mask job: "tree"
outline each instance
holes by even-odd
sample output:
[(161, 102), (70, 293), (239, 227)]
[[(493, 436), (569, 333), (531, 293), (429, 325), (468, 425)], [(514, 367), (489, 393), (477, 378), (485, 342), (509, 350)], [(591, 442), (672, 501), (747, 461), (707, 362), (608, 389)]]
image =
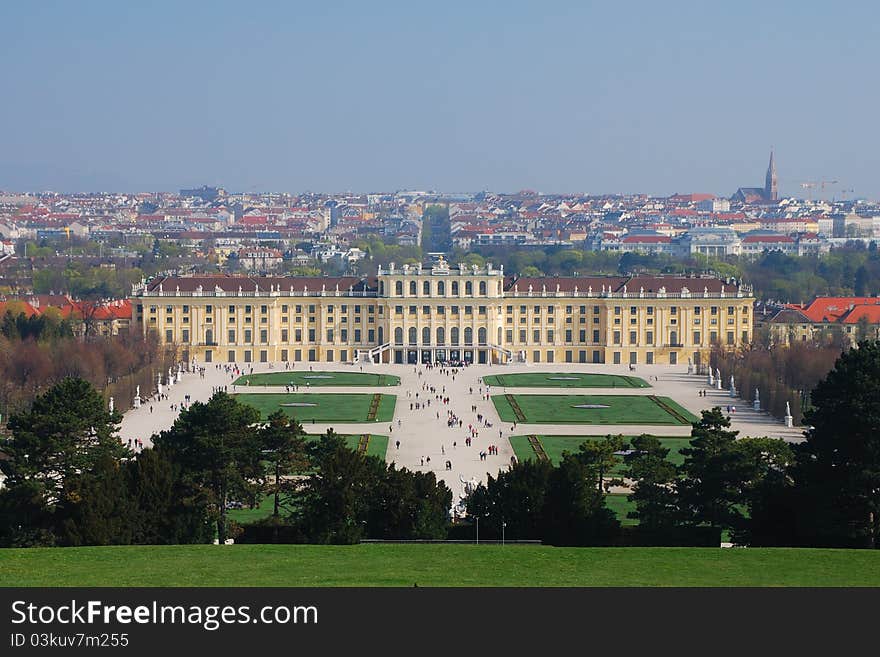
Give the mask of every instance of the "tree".
[(145, 449), (133, 460), (127, 463), (128, 483), (132, 499), (136, 509), (137, 518), (132, 535), (132, 544), (180, 544), (209, 542), (213, 535), (213, 527), (209, 519), (208, 506), (209, 500), (203, 491), (183, 478), (181, 467), (172, 462), (165, 453), (155, 449)]
[(54, 530), (54, 516), (46, 503), (42, 485), (34, 480), (25, 480), (13, 486), (0, 490), (0, 547), (48, 547), (56, 545), (56, 538)]
[(507, 535), (521, 539), (539, 540), (543, 537), (545, 501), (551, 476), (554, 469), (549, 461), (526, 460), (516, 463), (509, 471), (500, 471), (496, 477), (489, 476), (486, 485), (480, 484), (466, 500), (467, 515), (480, 519), (487, 536), (501, 535), (501, 522), (507, 523)]
[(269, 416), (267, 424), (259, 431), (264, 456), (268, 458), (273, 476), (272, 494), (274, 499), (273, 508), (273, 517), (279, 517), (281, 496), (291, 491), (291, 483), (283, 477), (304, 471), (308, 464), (308, 460), (305, 449), (304, 431), (300, 423), (295, 418), (290, 418), (280, 409)]
[(632, 511), (627, 514), (628, 518), (639, 520), (640, 526), (649, 529), (654, 529), (670, 527), (675, 525), (679, 517), (675, 487), (678, 473), (675, 465), (667, 460), (669, 449), (664, 447), (657, 437), (645, 435), (632, 438), (632, 452), (624, 457), (627, 468), (625, 476), (633, 481), (630, 499), (636, 506), (636, 511)]
[(551, 474), (542, 515), (545, 521), (543, 535), (545, 541), (553, 545), (587, 545), (605, 542), (619, 531), (620, 525), (613, 512), (605, 506), (605, 496), (602, 492), (597, 468), (588, 468), (580, 457), (566, 452), (560, 464)]
[(586, 441), (580, 445), (576, 456), (587, 470), (587, 476), (596, 482), (597, 492), (603, 496), (612, 485), (622, 485), (623, 481), (619, 478), (608, 478), (608, 476), (620, 462), (620, 458), (617, 454), (625, 448), (626, 443), (622, 435), (614, 436), (608, 435), (602, 440)]
[(121, 460), (127, 453), (116, 433), (120, 415), (109, 412), (103, 399), (88, 382), (81, 379), (66, 378), (35, 398), (30, 411), (12, 415), (8, 425), (13, 437), (0, 441), (0, 451), (8, 455), (10, 459), (0, 461), (0, 468), (7, 477), (6, 485), (11, 488), (26, 482), (36, 482), (41, 486), (46, 504), (52, 506), (56, 504), (69, 477), (90, 471), (102, 456)]
[(385, 467), (378, 484), (372, 495), (365, 528), (366, 535), (373, 538), (400, 539), (442, 539), (446, 537), (448, 512), (452, 503), (452, 494), (445, 484), (437, 481), (433, 472), (421, 473), (398, 468), (393, 463)]
[(796, 477), (799, 486), (807, 490), (811, 499), (826, 500), (815, 516), (812, 532), (816, 536), (833, 537), (845, 544), (853, 543), (875, 548), (880, 534), (880, 341), (860, 341), (858, 348), (842, 353), (833, 368), (812, 392), (813, 409), (806, 415), (810, 426), (799, 455)]
[(213, 395), (207, 403), (197, 402), (181, 413), (170, 429), (159, 434), (154, 441), (155, 445), (181, 467), (184, 478), (204, 491), (214, 506), (218, 540), (223, 544), (227, 537), (227, 503), (236, 496), (252, 496), (256, 487), (254, 483), (260, 474), (260, 438), (255, 426), (259, 420), (259, 411), (248, 405), (239, 403), (234, 397), (219, 391)]
[(684, 477), (678, 482), (679, 504), (691, 523), (698, 525), (703, 524), (732, 529), (741, 526), (743, 518), (741, 506), (745, 501), (742, 491), (742, 483), (746, 480), (747, 472), (744, 454), (735, 447), (737, 432), (729, 430), (730, 420), (723, 415), (720, 408), (716, 407), (708, 411), (704, 410), (700, 421), (693, 424), (690, 447), (680, 450), (685, 457), (681, 470)]
[(362, 456), (349, 448), (329, 429), (326, 434), (312, 451), (312, 464), (315, 469), (306, 481), (298, 496), (298, 502), (294, 517), (309, 542), (324, 544), (354, 544), (364, 537), (367, 523), (373, 502), (372, 498), (383, 476), (384, 465), (379, 459)]
[(131, 543), (137, 521), (136, 507), (130, 493), (124, 464), (104, 454), (90, 470), (67, 479), (62, 498), (57, 510), (59, 527), (64, 544), (76, 546), (89, 545), (123, 545)]

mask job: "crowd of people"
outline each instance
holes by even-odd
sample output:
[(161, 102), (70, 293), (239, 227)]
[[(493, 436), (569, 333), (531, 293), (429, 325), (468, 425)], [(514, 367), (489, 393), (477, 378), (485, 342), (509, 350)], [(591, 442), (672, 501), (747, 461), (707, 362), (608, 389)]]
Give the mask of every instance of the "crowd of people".
[[(481, 402), (491, 402), (491, 393), (489, 385), (482, 385), (482, 379), (477, 380), (480, 385), (468, 387), (468, 396), (478, 398), (480, 402), (469, 404), (469, 412), (463, 412), (452, 407), (456, 404), (446, 386), (444, 377), (450, 384), (460, 372), (459, 367), (451, 367), (441, 364), (426, 364), (420, 367), (413, 367), (413, 373), (417, 375), (418, 388), (407, 390), (405, 403), (409, 403), (409, 412), (414, 414), (428, 412), (433, 403), (435, 407), (433, 411), (434, 418), (452, 432), (451, 449), (456, 450), (460, 440), (466, 448), (478, 445), (481, 441), (480, 433), (482, 429), (492, 428), (493, 424), (488, 415), (481, 407)], [(439, 449), (441, 455), (446, 456), (446, 448), (450, 441), (439, 431), (436, 438), (432, 435), (426, 446), (430, 448)], [(489, 457), (499, 455), (498, 445), (490, 444), (479, 450), (478, 454), (480, 461), (487, 461)], [(431, 455), (421, 455), (419, 459), (419, 467), (431, 468)], [(454, 471), (452, 459), (444, 459), (444, 466), (446, 471)], [(395, 448), (400, 450), (400, 440), (395, 440)], [(503, 431), (499, 429), (499, 439), (503, 439)], [(398, 418), (397, 429), (401, 428), (401, 422)]]
[[(478, 385), (469, 387), (467, 391), (469, 398), (479, 400), (469, 404), (469, 412), (464, 411), (460, 404), (464, 399), (453, 399), (452, 389), (446, 391), (448, 386), (468, 363), (454, 365), (438, 363), (413, 367), (413, 373), (417, 375), (417, 384), (406, 390), (406, 398), (398, 400), (398, 417), (388, 426), (389, 434), (394, 436), (394, 447), (400, 450), (402, 430), (406, 416), (401, 417), (407, 403), (411, 414), (425, 413), (432, 414), (440, 426), (446, 428), (426, 435), (425, 447), (439, 451), (441, 456), (446, 457), (446, 447), (456, 451), (460, 441), (466, 449), (479, 446), (478, 456), (481, 462), (499, 454), (498, 445), (486, 444), (485, 436), (481, 436), (481, 431), (492, 428), (493, 424), (482, 404), (491, 401), (490, 387), (478, 379)], [(215, 370), (229, 377), (228, 383), (211, 386), (211, 393), (228, 392), (230, 387), (236, 392), (237, 386), (234, 382), (241, 376), (254, 373), (254, 365), (215, 364)], [(155, 394), (156, 401), (171, 401), (169, 408), (175, 414), (191, 405), (191, 396), (187, 394), (179, 401), (171, 400), (168, 393)], [(143, 448), (143, 441), (139, 439), (128, 439), (129, 446), (134, 452)], [(419, 466), (431, 468), (431, 456), (427, 454), (419, 458)], [(454, 471), (453, 458), (443, 458), (443, 464), (446, 471)], [(300, 386), (293, 384), (284, 385), (285, 393), (298, 392)], [(285, 363), (285, 370), (295, 369), (291, 363)], [(503, 440), (503, 431), (499, 430), (499, 440)], [(314, 371), (314, 367), (309, 365), (309, 371)], [(469, 459), (463, 454), (461, 458)], [(151, 403), (150, 412), (154, 409)]]

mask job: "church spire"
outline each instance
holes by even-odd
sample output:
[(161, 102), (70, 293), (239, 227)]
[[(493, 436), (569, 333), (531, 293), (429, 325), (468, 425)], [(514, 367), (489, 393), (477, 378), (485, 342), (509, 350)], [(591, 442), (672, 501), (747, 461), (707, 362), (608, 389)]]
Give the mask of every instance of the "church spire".
[(774, 201), (778, 200), (778, 183), (775, 165), (773, 148), (771, 149), (770, 158), (765, 180), (765, 185), (764, 194), (766, 199)]

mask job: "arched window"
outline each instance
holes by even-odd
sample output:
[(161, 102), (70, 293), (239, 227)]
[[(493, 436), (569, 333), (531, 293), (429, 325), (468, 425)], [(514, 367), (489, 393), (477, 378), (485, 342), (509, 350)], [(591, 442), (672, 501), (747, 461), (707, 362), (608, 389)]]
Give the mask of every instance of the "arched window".
[(413, 345), (417, 344), (417, 330), (415, 327), (411, 327), (408, 332), (409, 342), (410, 345)]
[(403, 296), (403, 285), (402, 281), (397, 281), (395, 284), (395, 292), (396, 296)]
[(471, 281), (467, 281), (465, 284), (465, 295), (468, 296), (472, 296), (473, 294), (473, 285)]
[(676, 345), (678, 344), (677, 331), (671, 331), (670, 334), (670, 344), (672, 345)]
[[(384, 343), (384, 330), (382, 326), (378, 326), (378, 344), (381, 345)], [(402, 334), (401, 336), (401, 343), (402, 341)]]
[(423, 295), (426, 296), (430, 296), (430, 282), (428, 281), (424, 281), (423, 284)]
[(399, 345), (403, 345), (403, 330), (400, 326), (394, 329), (394, 340), (395, 344)]
[(438, 327), (436, 333), (436, 344), (439, 346), (445, 346), (445, 329), (442, 327)]
[(497, 285), (497, 294), (499, 297), (501, 296), (503, 291), (502, 287), (502, 283), (500, 280)]
[(437, 285), (437, 292), (438, 296), (445, 296), (446, 292), (445, 283), (445, 281), (439, 281)]
[(431, 331), (429, 327), (424, 327), (422, 331), (422, 345), (431, 345)]
[(206, 332), (205, 336), (205, 340), (208, 345), (210, 345), (214, 342), (213, 337), (213, 330), (211, 329), (207, 329)]
[(503, 329), (500, 327), (498, 327), (497, 332), (497, 343), (500, 347), (503, 343), (502, 339), (503, 335)]
[(487, 345), (487, 329), (483, 327), (478, 329), (478, 345)]
[(451, 346), (459, 346), (459, 330), (457, 327), (453, 327), (450, 332), (451, 340)]
[(479, 286), (479, 295), (482, 296), (486, 296), (487, 294), (487, 283), (484, 281), (480, 281)]
[(469, 346), (473, 344), (473, 331), (471, 327), (466, 327), (464, 330), (464, 341), (465, 345)]
[(458, 296), (459, 294), (459, 285), (458, 281), (453, 281), (452, 284), (452, 295), (454, 296)]
[(417, 286), (415, 281), (410, 281), (409, 290), (410, 297), (411, 296), (416, 296), (417, 294)]

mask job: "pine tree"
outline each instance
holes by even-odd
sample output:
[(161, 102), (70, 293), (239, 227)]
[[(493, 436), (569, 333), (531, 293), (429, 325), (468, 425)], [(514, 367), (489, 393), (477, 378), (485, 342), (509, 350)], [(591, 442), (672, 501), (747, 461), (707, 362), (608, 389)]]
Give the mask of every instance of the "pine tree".
[(284, 495), (290, 495), (294, 487), (287, 476), (304, 471), (308, 464), (304, 438), (305, 433), (300, 423), (296, 420), (287, 416), (281, 409), (268, 416), (268, 422), (260, 431), (259, 435), (264, 455), (269, 461), (272, 474), (273, 516), (278, 519)]
[(63, 488), (69, 477), (91, 470), (102, 457), (118, 460), (125, 457), (127, 453), (116, 433), (121, 416), (108, 410), (103, 399), (88, 382), (81, 379), (66, 378), (35, 398), (30, 411), (12, 415), (8, 424), (13, 436), (0, 441), (0, 450), (8, 455), (10, 459), (0, 461), (0, 467), (7, 478), (6, 484), (10, 489), (25, 482), (36, 482), (42, 488), (45, 502), (50, 508), (59, 502)]
[(632, 439), (632, 452), (624, 457), (627, 468), (625, 476), (633, 481), (630, 499), (636, 506), (636, 511), (632, 511), (627, 514), (628, 518), (639, 520), (639, 525), (647, 529), (656, 529), (674, 526), (680, 516), (675, 489), (678, 472), (676, 466), (667, 459), (670, 449), (663, 447), (658, 437), (642, 435)]
[(226, 393), (218, 392), (213, 395), (207, 403), (196, 402), (181, 413), (171, 428), (161, 433), (154, 442), (158, 449), (167, 454), (174, 463), (180, 466), (184, 480), (202, 490), (214, 505), (218, 540), (223, 544), (228, 536), (227, 517), (227, 503), (236, 497), (246, 497), (254, 495), (255, 481), (260, 477), (260, 440), (256, 426), (259, 420), (259, 411), (248, 405), (242, 404)]
[(741, 526), (743, 519), (741, 508), (745, 501), (742, 491), (743, 482), (747, 480), (747, 470), (743, 453), (736, 448), (735, 443), (738, 432), (729, 430), (730, 420), (723, 415), (720, 408), (716, 407), (708, 411), (704, 410), (700, 421), (693, 424), (691, 446), (680, 451), (685, 457), (681, 470), (683, 477), (678, 484), (679, 504), (691, 523), (699, 525), (704, 524), (731, 529)]
[(813, 410), (806, 416), (811, 427), (806, 434), (806, 441), (800, 449), (796, 479), (798, 486), (807, 498), (816, 502), (814, 513), (804, 517), (814, 523), (809, 531), (818, 537), (875, 548), (880, 544), (880, 341), (862, 341), (856, 349), (843, 352), (828, 375), (817, 385), (812, 394)]

